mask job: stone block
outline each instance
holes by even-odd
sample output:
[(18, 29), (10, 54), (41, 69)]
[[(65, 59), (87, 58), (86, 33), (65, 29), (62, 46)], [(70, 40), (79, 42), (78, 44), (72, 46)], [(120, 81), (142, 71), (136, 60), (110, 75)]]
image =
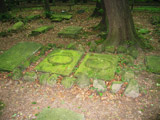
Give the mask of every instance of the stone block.
[(78, 33), (79, 35), (82, 29), (82, 27), (76, 26), (70, 26), (68, 27), (67, 27), (62, 30), (58, 33), (58, 36), (63, 37), (73, 38), (77, 38), (78, 37)]
[(82, 62), (77, 70), (75, 74), (76, 76), (80, 73), (84, 73), (88, 75), (89, 78), (102, 79), (106, 80), (110, 80), (114, 78), (115, 73), (118, 61), (118, 56), (115, 55), (101, 54), (88, 53), (84, 58)]
[(56, 49), (58, 50), (55, 50), (48, 55), (35, 69), (39, 71), (53, 73), (62, 75), (67, 76), (71, 74), (74, 68), (82, 56), (83, 54), (82, 52), (71, 50), (62, 50)]
[(32, 31), (30, 35), (32, 36), (42, 34), (40, 33), (44, 33), (50, 30), (51, 29), (53, 29), (53, 26), (44, 26), (40, 27)]
[(151, 56), (147, 56), (145, 60), (146, 68), (147, 66), (147, 71), (155, 73), (160, 74), (160, 56), (156, 56), (152, 55)]
[(62, 108), (51, 108), (53, 109), (49, 108), (45, 108), (44, 110), (43, 108), (43, 111), (39, 113), (36, 120), (85, 120), (84, 115), (79, 114), (70, 110)]
[(41, 48), (41, 44), (32, 42), (21, 42), (17, 44), (13, 46), (13, 47), (6, 51), (2, 54), (0, 56), (0, 70), (3, 71), (11, 71), (18, 66), (28, 58), (30, 57)]

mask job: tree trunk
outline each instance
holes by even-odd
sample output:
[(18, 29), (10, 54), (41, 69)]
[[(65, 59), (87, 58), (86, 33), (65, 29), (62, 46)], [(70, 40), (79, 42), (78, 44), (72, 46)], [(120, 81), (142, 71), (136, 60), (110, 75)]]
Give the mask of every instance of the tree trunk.
[(134, 25), (132, 16), (130, 11), (129, 6), (128, 0), (104, 0), (105, 3), (106, 13), (109, 25), (109, 31), (106, 42), (108, 46), (109, 45), (117, 46), (120, 45), (128, 45), (128, 43), (132, 44), (136, 44), (137, 42), (137, 36), (136, 34)]
[(106, 13), (106, 9), (104, 4), (104, 0), (101, 0), (101, 5), (102, 3), (101, 7), (102, 5), (103, 13), (102, 18), (99, 24), (100, 28), (103, 28), (101, 29), (107, 31), (107, 24)]
[(102, 9), (102, 0), (98, 1), (100, 0), (97, 0), (96, 3), (96, 7), (93, 12), (91, 16), (91, 17), (95, 17), (102, 16), (101, 11), (100, 13), (100, 9)]
[(44, 0), (44, 6), (45, 12), (48, 12), (49, 14), (50, 10), (49, 1), (48, 0)]
[(0, 0), (0, 13), (4, 13), (7, 12), (7, 8), (4, 0)]

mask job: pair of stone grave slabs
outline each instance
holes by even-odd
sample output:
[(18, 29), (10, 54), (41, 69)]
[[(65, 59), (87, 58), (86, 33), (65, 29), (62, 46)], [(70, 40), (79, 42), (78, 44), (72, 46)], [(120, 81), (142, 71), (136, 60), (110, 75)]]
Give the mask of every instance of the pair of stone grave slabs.
[(82, 29), (82, 27), (78, 26), (70, 26), (68, 27), (63, 29), (63, 30), (58, 33), (58, 36), (67, 37), (72, 38), (76, 38), (81, 31)]
[(13, 69), (19, 66), (19, 65), (29, 57), (31, 56), (41, 48), (41, 44), (32, 42), (21, 42), (15, 45), (11, 48), (2, 54), (0, 56), (0, 70), (3, 71), (10, 71), (15, 70)]
[(46, 72), (58, 74), (66, 76), (70, 75), (72, 72), (72, 71), (82, 56), (83, 54), (82, 52), (71, 50), (62, 50), (56, 49), (58, 50), (55, 50), (48, 55), (35, 69), (42, 72)]
[(115, 73), (118, 61), (118, 56), (106, 54), (100, 54), (88, 53), (84, 58), (77, 71), (76, 70), (75, 76), (78, 76), (80, 74), (86, 74), (89, 76), (87, 77), (94, 78), (108, 80), (110, 80), (114, 78)]

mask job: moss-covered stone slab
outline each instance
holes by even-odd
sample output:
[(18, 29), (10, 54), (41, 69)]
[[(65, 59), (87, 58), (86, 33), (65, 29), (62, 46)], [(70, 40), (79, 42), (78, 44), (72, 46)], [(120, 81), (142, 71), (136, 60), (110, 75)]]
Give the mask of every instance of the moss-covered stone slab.
[(39, 71), (53, 73), (62, 75), (67, 76), (71, 74), (72, 72), (72, 71), (80, 59), (83, 54), (82, 52), (71, 50), (56, 50), (52, 52), (37, 66), (36, 67), (35, 69)]
[(64, 37), (73, 38), (77, 38), (78, 37), (78, 33), (79, 35), (82, 29), (82, 27), (76, 26), (70, 26), (65, 28), (57, 34), (59, 35), (57, 36)]
[(44, 26), (40, 27), (32, 31), (30, 35), (32, 36), (42, 34), (40, 33), (44, 33), (50, 30), (51, 29), (53, 29), (53, 26)]
[(70, 14), (53, 14), (51, 17), (51, 19), (59, 18), (68, 20), (72, 18), (72, 15)]
[(88, 53), (83, 60), (81, 64), (75, 74), (77, 76), (79, 74), (83, 73), (88, 74), (89, 77), (92, 78), (108, 80), (110, 80), (114, 78), (115, 72), (117, 66), (118, 60), (118, 56), (115, 55), (101, 54)]
[(21, 42), (17, 44), (13, 46), (13, 47), (6, 51), (2, 54), (0, 56), (0, 71), (11, 71), (13, 70), (18, 66), (24, 61), (31, 56), (40, 49), (41, 45), (41, 44), (33, 42)]
[(146, 63), (147, 71), (155, 73), (160, 74), (160, 56), (156, 56), (152, 55), (153, 56), (147, 56), (146, 59)]
[(51, 21), (54, 22), (60, 22), (64, 19), (62, 18), (52, 18)]
[(39, 113), (36, 120), (85, 120), (84, 115), (79, 114), (70, 110), (62, 108), (52, 108), (54, 109), (49, 108), (45, 108), (41, 113)]
[(16, 23), (10, 28), (9, 29), (8, 31), (11, 32), (17, 31), (23, 28), (24, 27), (24, 23), (21, 21), (20, 21)]
[(31, 16), (27, 16), (25, 19), (28, 21), (29, 21), (35, 20), (41, 18), (41, 16), (39, 15), (29, 15)]

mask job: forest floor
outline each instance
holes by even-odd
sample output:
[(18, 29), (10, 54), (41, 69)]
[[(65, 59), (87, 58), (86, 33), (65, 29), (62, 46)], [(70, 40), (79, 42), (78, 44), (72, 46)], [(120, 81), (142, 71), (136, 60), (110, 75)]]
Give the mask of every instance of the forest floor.
[[(145, 71), (141, 71), (137, 76), (136, 80), (138, 81), (140, 88), (140, 96), (134, 99), (125, 96), (120, 93), (113, 94), (107, 91), (100, 96), (94, 91), (87, 89), (81, 89), (75, 85), (70, 89), (65, 89), (62, 85), (58, 84), (54, 87), (50, 87), (45, 85), (41, 85), (36, 82), (27, 82), (20, 80), (13, 80), (7, 77), (7, 73), (0, 73), (0, 98), (5, 104), (2, 115), (0, 119), (3, 120), (31, 120), (35, 118), (38, 113), (42, 111), (42, 109), (47, 107), (56, 108), (66, 108), (70, 110), (74, 111), (78, 113), (84, 114), (86, 120), (156, 120), (157, 116), (160, 115), (160, 93), (159, 89), (156, 85), (155, 79), (159, 79), (160, 76), (152, 73), (149, 73)], [(94, 5), (77, 5), (71, 8), (74, 10), (72, 11), (73, 17), (71, 20), (65, 20), (61, 22), (53, 23), (48, 20), (43, 18), (41, 19), (35, 20), (27, 24), (25, 30), (19, 32), (6, 37), (0, 37), (0, 51), (2, 52), (10, 48), (14, 45), (19, 42), (26, 41), (32, 41), (40, 43), (46, 45), (49, 43), (54, 43), (57, 45), (61, 45), (66, 46), (70, 43), (76, 42), (81, 44), (85, 46), (86, 50), (89, 50), (88, 43), (90, 41), (100, 40), (101, 39), (98, 35), (101, 31), (95, 31), (91, 28), (96, 25), (100, 22), (101, 18), (100, 17), (94, 18), (90, 17), (94, 9)], [(154, 54), (155, 55), (160, 55), (160, 44), (158, 43), (159, 37), (158, 35), (154, 33), (154, 27), (150, 22), (150, 17), (153, 15), (159, 15), (159, 13), (148, 12), (140, 11), (142, 12), (134, 11), (133, 16), (136, 27), (143, 28), (147, 29), (151, 31), (147, 36), (150, 40), (155, 49), (154, 50), (145, 52), (141, 51), (138, 58), (135, 62), (136, 63), (142, 56)], [(63, 38), (58, 37), (58, 32), (67, 26), (73, 26), (71, 25), (81, 26), (85, 32), (79, 39)], [(28, 36), (31, 31), (32, 30), (38, 27), (48, 25), (54, 25), (54, 30), (51, 30), (43, 34), (37, 36), (31, 37)], [(27, 16), (33, 14), (42, 14), (44, 10), (28, 9), (23, 10), (19, 11), (15, 11), (15, 15)], [(8, 22), (0, 23), (0, 31), (7, 30), (12, 24)], [(69, 7), (65, 6), (52, 7), (52, 11), (60, 12), (63, 10), (69, 10)], [(85, 9), (85, 12), (81, 14), (77, 14), (76, 11), (81, 9)]]

